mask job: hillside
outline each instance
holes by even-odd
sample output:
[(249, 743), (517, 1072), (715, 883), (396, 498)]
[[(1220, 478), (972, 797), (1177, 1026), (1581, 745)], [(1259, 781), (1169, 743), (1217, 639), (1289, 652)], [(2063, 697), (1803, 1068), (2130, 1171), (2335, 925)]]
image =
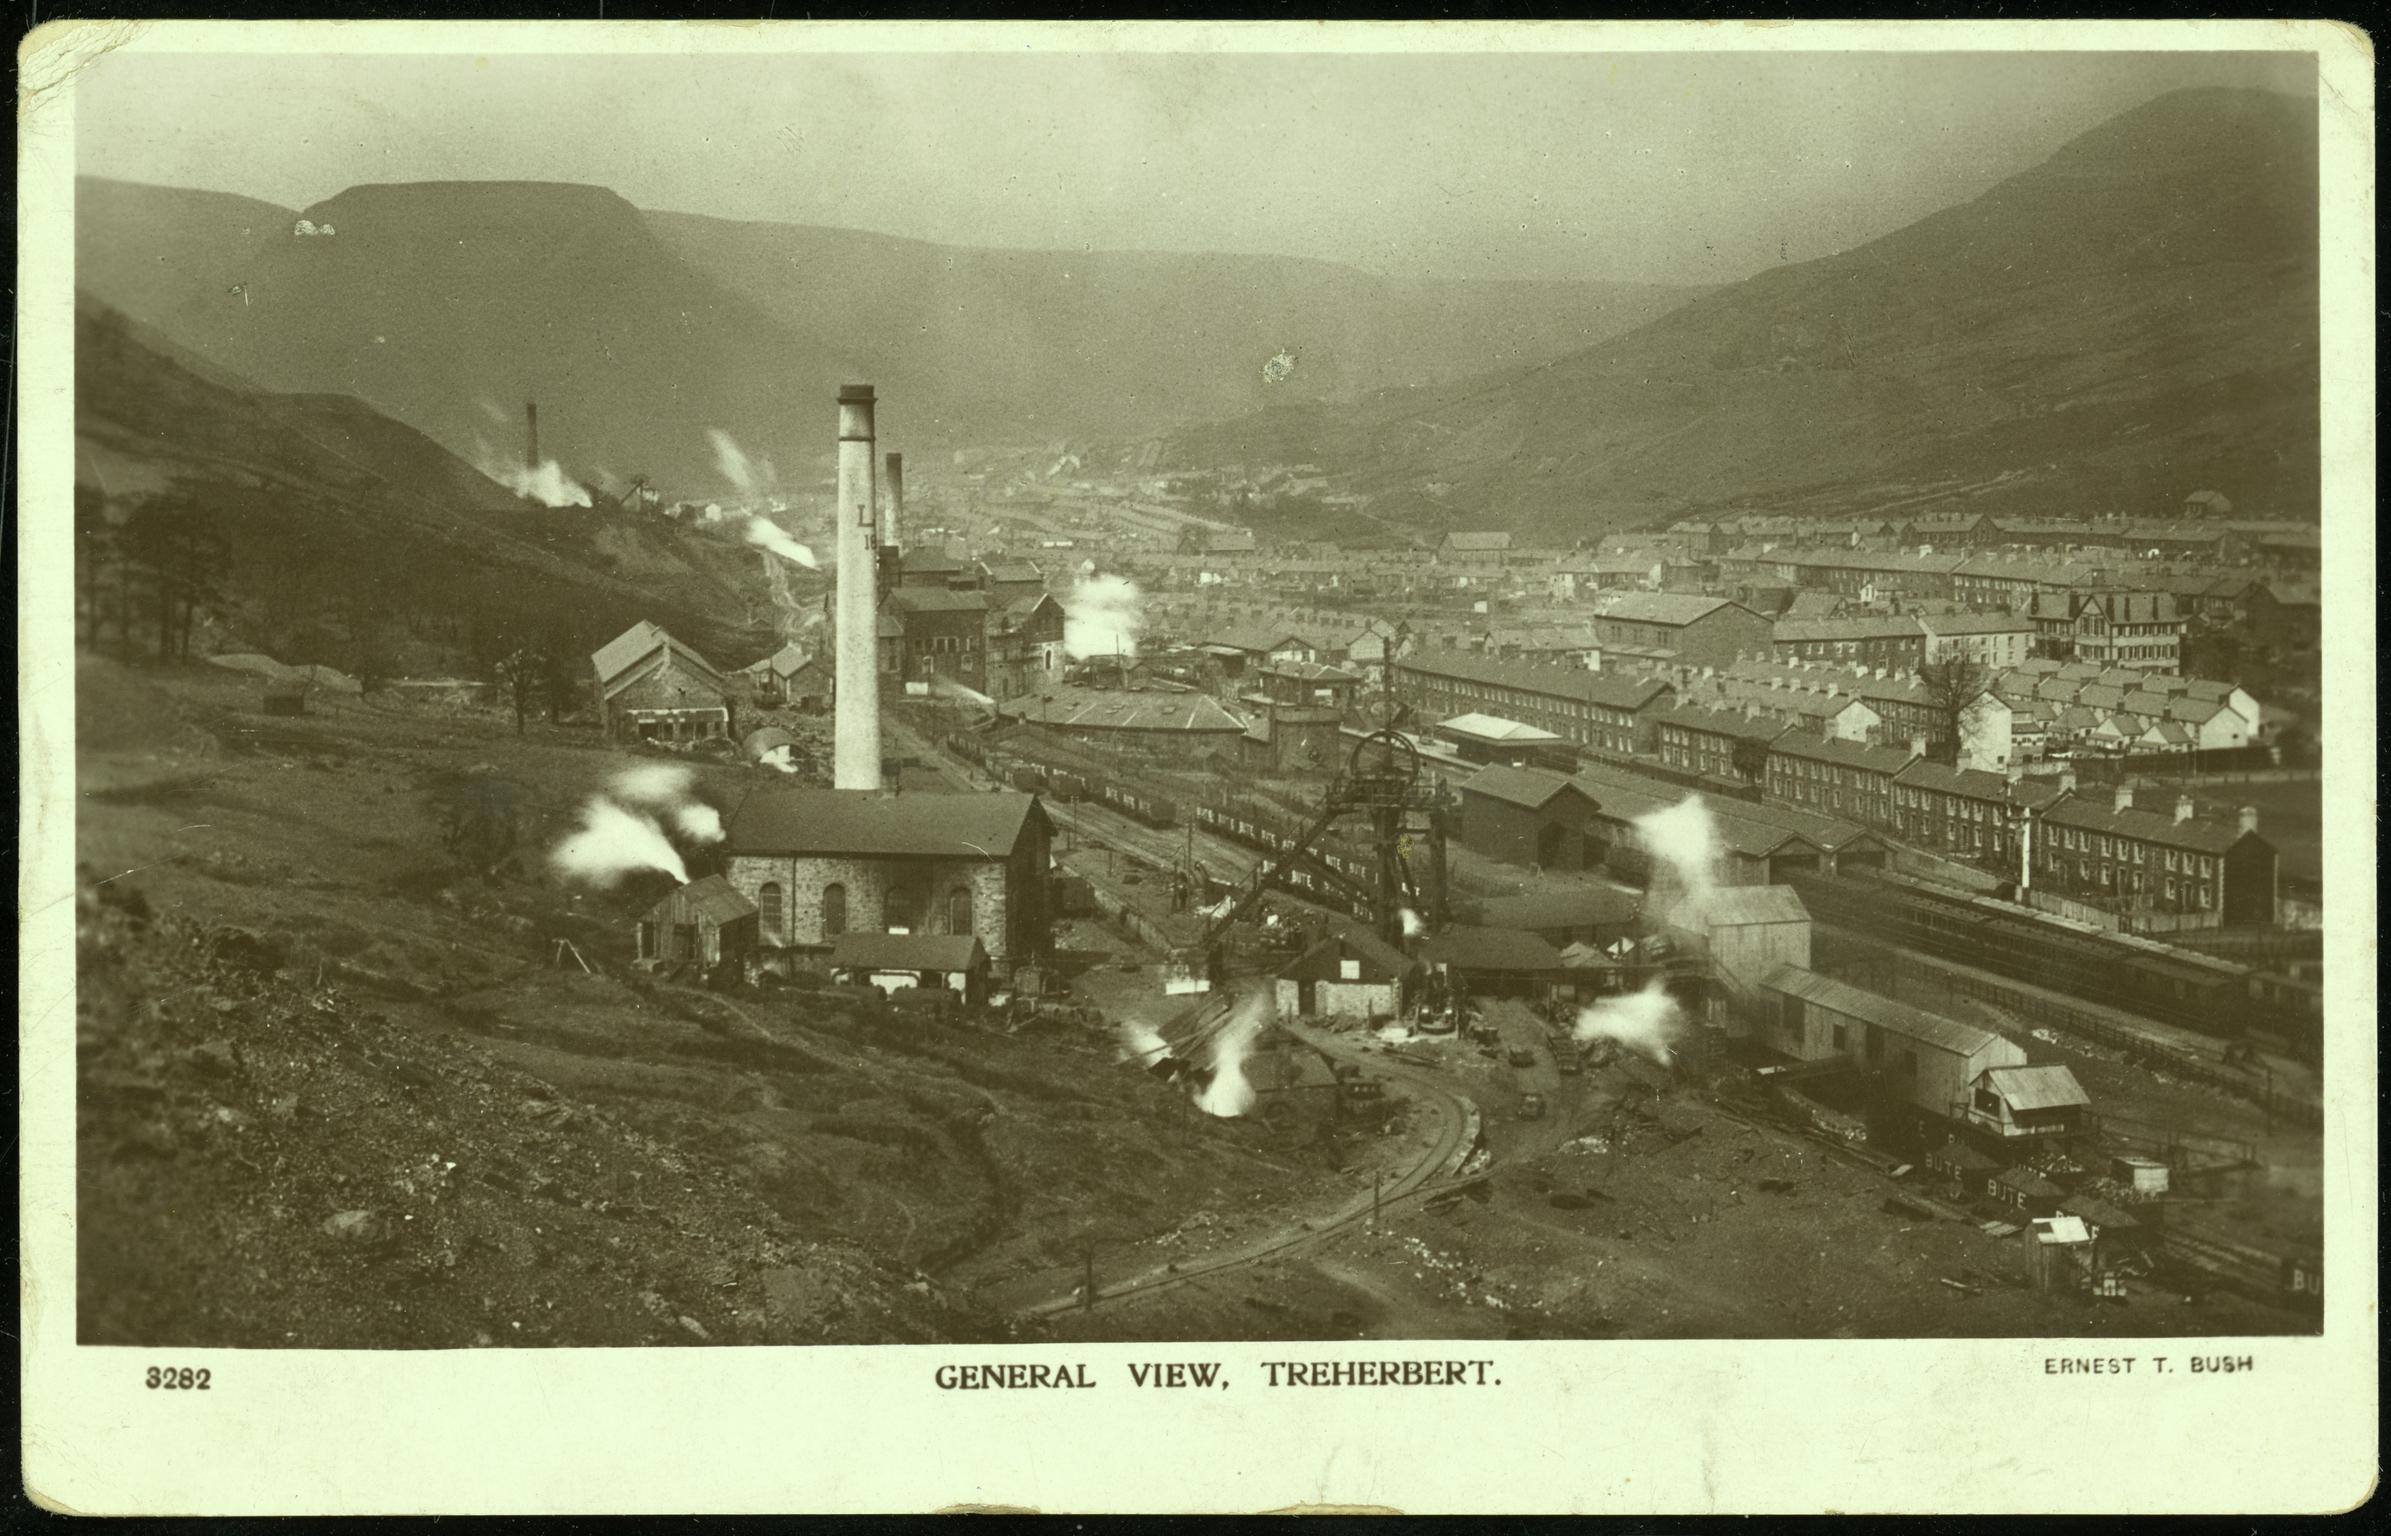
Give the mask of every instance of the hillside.
[[(498, 486), (421, 433), (346, 396), (274, 394), (240, 386), (229, 372), (187, 355), (178, 361), (146, 343), (141, 327), (86, 297), (77, 304), (77, 492), (113, 523), (141, 504), (162, 497), (188, 508), (227, 543), (210, 646), (305, 651), (286, 658), (356, 666), (364, 610), (386, 625), (384, 667), (481, 667), (493, 646), (529, 641), (590, 648), (641, 617), (653, 618), (736, 661), (769, 643), (769, 625), (749, 622), (765, 591), (756, 555), (731, 541), (611, 511), (542, 508)], [(81, 582), (105, 582), (108, 573), (86, 568)]]
[(1980, 197), (1833, 258), (1776, 269), (1700, 298), (1638, 330), (1556, 360), (1439, 387), (1384, 393), (1359, 406), (1262, 415), (1174, 438), (1165, 457), (1181, 464), (1312, 461), (1379, 501), (1373, 510), (1434, 526), (1455, 519), (1569, 538), (1702, 509), (1747, 505), (1831, 511), (1963, 497), (1986, 509), (2149, 509), (2206, 487), (2270, 515), (2313, 515), (2318, 489), (2315, 103), (2253, 91), (2203, 90), (2171, 94), (2103, 125)]
[[(1058, 252), (966, 249), (845, 230), (652, 213), (647, 222), (668, 248), (733, 292), (772, 313), (817, 312), (857, 349), (913, 331), (905, 346), (924, 360), (971, 431), (1065, 437), (1136, 432), (1299, 402), (1349, 398), (1371, 390), (1419, 385), (1545, 357), (1612, 337), (1680, 304), (1699, 290), (1654, 285), (1390, 279), (1323, 261), (1198, 253)], [(1276, 382), (1265, 380), (1263, 364), (1283, 352), (1295, 365)]]
[[(843, 231), (643, 213), (601, 187), (501, 182), (360, 186), (302, 211), (245, 199), (85, 178), (78, 186), (78, 278), (83, 288), (172, 341), (270, 389), (350, 395), (423, 430), (458, 454), (501, 471), (521, 453), (523, 402), (540, 404), (543, 447), (576, 474), (605, 483), (642, 473), (684, 496), (728, 491), (706, 433), (719, 428), (796, 485), (826, 469), (836, 385), (865, 378), (882, 390), (884, 434), (916, 447), (1139, 434), (1264, 406), (1453, 378), (1599, 341), (1660, 313), (1694, 291), (1629, 285), (1394, 281), (1334, 265), (1273, 258), (980, 251)], [(1263, 364), (1285, 352), (1295, 365), (1279, 385), (1264, 384)], [(300, 218), (333, 234), (296, 234)]]

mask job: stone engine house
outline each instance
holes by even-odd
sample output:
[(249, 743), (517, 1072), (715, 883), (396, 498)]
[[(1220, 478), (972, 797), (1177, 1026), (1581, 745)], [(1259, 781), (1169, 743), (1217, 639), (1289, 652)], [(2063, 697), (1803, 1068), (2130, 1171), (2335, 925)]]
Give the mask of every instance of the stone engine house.
[(757, 908), (757, 943), (763, 955), (825, 954), (842, 933), (975, 935), (999, 975), (1040, 962), (1049, 946), (1050, 823), (1034, 795), (1016, 793), (872, 794), (808, 788), (757, 790), (733, 812), (727, 823), (726, 872), (729, 882)]

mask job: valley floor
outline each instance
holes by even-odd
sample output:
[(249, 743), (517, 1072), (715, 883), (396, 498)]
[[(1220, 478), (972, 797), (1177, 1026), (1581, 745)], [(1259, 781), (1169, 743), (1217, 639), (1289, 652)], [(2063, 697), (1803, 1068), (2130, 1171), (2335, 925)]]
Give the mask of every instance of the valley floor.
[[(78, 1334), (86, 1343), (370, 1348), (1159, 1338), (2059, 1336), (2292, 1332), (2300, 1322), (2215, 1291), (2199, 1301), (2148, 1286), (2117, 1306), (2027, 1289), (2019, 1239), (1887, 1207), (1885, 1178), (1711, 1094), (1619, 1067), (1563, 1077), (1539, 1057), (1547, 1118), (1517, 1120), (1520, 1072), (1461, 1044), (1428, 1045), (1409, 1063), (1348, 1034), (1315, 1042), (1382, 1078), (1386, 1109), (1332, 1122), (1322, 1094), (1265, 1093), (1253, 1115), (1217, 1120), (1119, 1055), (1105, 1027), (895, 1026), (789, 991), (710, 993), (647, 980), (628, 969), (629, 925), (669, 880), (592, 893), (558, 885), (544, 859), (586, 799), (638, 758), (581, 730), (416, 702), (319, 696), (308, 716), (266, 718), (250, 680), (207, 671), (147, 673), (88, 658), (78, 669)], [(1059, 932), (1083, 1001), (1124, 1007), (1152, 986), (1130, 945), (1097, 924)], [(518, 828), (516, 852), (486, 879), (447, 847), (443, 806), (502, 784)], [(692, 763), (719, 805), (778, 776), (738, 765)], [(1481, 1128), (1490, 1158), (1476, 1181), (1446, 1180)], [(1072, 1305), (1092, 1260), (1097, 1305)]]

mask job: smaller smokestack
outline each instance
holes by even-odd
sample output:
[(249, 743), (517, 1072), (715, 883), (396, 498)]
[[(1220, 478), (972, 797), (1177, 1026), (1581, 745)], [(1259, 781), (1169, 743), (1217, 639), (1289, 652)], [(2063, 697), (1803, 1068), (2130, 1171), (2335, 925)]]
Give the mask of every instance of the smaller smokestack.
[(536, 471), (542, 462), (539, 440), (538, 417), (536, 403), (526, 403), (527, 440), (525, 468)]
[(903, 456), (901, 452), (890, 452), (885, 455), (886, 479), (882, 508), (881, 543), (888, 548), (898, 548), (901, 544), (900, 532), (902, 524), (903, 492)]
[(2238, 830), (2241, 835), (2253, 834), (2258, 830), (2259, 820), (2258, 809), (2253, 806), (2245, 805), (2238, 808)]
[[(2179, 794), (2175, 803), (2173, 820), (2175, 824), (2181, 825), (2191, 820), (2195, 812), (2194, 802), (2189, 795)], [(2246, 812), (2254, 818), (2254, 809)]]

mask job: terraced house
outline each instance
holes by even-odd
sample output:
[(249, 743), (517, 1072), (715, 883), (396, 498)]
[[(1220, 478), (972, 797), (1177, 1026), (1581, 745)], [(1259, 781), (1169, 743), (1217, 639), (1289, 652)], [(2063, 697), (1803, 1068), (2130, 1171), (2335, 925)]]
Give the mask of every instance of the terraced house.
[(1891, 830), (1908, 843), (2015, 878), (2020, 872), (2018, 848), (2033, 835), (2024, 828), (2027, 818), (2063, 801), (2070, 791), (2066, 781), (2010, 779), (2001, 774), (1918, 759), (1893, 776)]
[(2070, 794), (2038, 818), (2032, 855), (2033, 884), (2040, 889), (2117, 911), (2129, 918), (2159, 916), (2168, 927), (2265, 926), (2276, 921), (2279, 884), (2278, 852), (2258, 831), (2257, 811), (2243, 806), (2232, 819), (2199, 815), (2189, 797), (2177, 797), (2170, 811), (2142, 810), (2122, 786), (2108, 799)]
[(1774, 800), (1882, 828), (1894, 827), (1894, 796), (1897, 776), (1918, 759), (1910, 750), (1789, 733), (1772, 743), (1768, 766), (1767, 793)]
[(1395, 663), (1396, 685), (1406, 701), (1425, 718), (1437, 719), (1465, 713), (1491, 714), (1546, 730), (1588, 751), (1618, 758), (1648, 749), (1652, 741), (1651, 717), (1675, 696), (1671, 686), (1655, 679), (1447, 652), (1414, 652)]

